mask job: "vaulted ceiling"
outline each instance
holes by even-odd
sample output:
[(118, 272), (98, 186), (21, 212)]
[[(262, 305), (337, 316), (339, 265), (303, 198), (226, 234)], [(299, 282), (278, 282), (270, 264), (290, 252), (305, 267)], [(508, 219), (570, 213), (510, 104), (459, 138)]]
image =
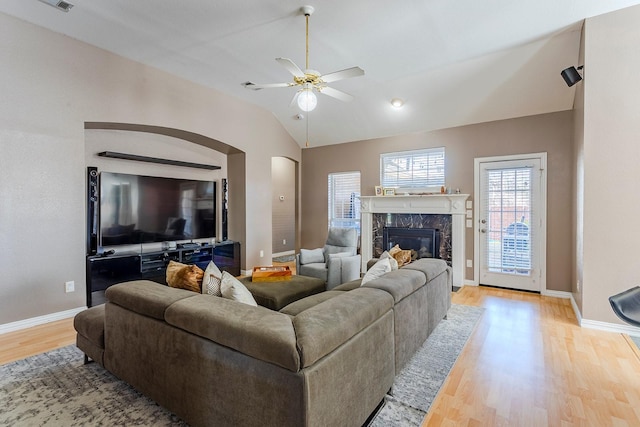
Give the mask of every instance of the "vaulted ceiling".
[[(488, 1), (462, 0), (383, 1), (379, 0), (326, 0), (317, 3), (292, 0), (184, 0), (179, 2), (163, 0), (68, 0), (75, 5), (67, 14), (36, 0), (1, 0), (0, 11), (255, 104), (271, 111), (298, 143), (304, 147), (308, 135), (311, 146), (333, 144), (572, 109), (575, 87), (568, 88), (560, 76), (561, 69), (577, 64), (582, 24), (586, 18), (640, 3), (640, 0), (492, 0)], [(243, 87), (243, 82), (268, 83), (292, 81), (292, 75), (276, 61), (276, 57), (287, 57), (305, 69), (305, 19), (300, 9), (304, 4), (312, 4), (316, 8), (309, 20), (309, 67), (323, 74), (355, 66), (365, 69), (365, 75), (333, 82), (330, 86), (353, 95), (355, 99), (346, 103), (320, 93), (318, 107), (300, 120), (296, 117), (300, 110), (289, 104), (297, 89), (292, 87), (267, 89), (255, 91)], [(402, 98), (404, 107), (396, 110), (390, 105), (391, 98)]]

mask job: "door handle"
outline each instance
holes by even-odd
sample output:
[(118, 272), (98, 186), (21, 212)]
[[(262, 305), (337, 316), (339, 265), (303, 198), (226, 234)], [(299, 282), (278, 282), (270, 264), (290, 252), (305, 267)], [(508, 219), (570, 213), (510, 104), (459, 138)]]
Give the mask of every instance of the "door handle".
[(486, 233), (486, 229), (482, 228), (484, 229), (480, 229), (481, 234), (482, 233)]
[(482, 224), (486, 224), (486, 220), (484, 219), (482, 219), (481, 222)]

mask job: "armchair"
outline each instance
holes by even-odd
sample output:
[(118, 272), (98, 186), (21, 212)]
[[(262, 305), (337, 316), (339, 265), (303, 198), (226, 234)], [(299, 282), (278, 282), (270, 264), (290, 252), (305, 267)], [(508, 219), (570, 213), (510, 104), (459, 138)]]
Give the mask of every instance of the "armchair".
[(640, 327), (640, 286), (636, 286), (632, 288), (608, 298), (614, 312), (620, 319), (633, 326)]
[(325, 281), (327, 290), (346, 282), (359, 278), (361, 257), (357, 252), (358, 241), (357, 230), (353, 228), (340, 228), (334, 227), (329, 229), (327, 240), (324, 247), (310, 250), (301, 248), (300, 253), (296, 255), (296, 274), (311, 277), (319, 278)]

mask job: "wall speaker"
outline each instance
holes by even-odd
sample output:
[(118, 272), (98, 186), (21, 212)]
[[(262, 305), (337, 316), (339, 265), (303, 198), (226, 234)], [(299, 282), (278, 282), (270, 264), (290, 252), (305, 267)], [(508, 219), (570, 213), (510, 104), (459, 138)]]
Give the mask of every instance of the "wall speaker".
[(582, 76), (577, 72), (584, 67), (581, 66), (577, 68), (572, 66), (561, 71), (561, 75), (569, 87), (573, 86), (573, 85), (582, 80)]
[(98, 229), (99, 193), (99, 179), (97, 167), (90, 167), (87, 168), (87, 255), (93, 255), (97, 254), (98, 238)]
[(228, 183), (227, 179), (223, 178), (222, 181), (222, 220), (221, 241), (228, 241)]

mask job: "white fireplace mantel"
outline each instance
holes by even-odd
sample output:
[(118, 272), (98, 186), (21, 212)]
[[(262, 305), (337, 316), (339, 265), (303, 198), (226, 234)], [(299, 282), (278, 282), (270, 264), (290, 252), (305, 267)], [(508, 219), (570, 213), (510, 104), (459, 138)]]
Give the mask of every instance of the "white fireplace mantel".
[(373, 226), (372, 221), (374, 213), (415, 214), (447, 214), (452, 215), (452, 258), (453, 286), (462, 286), (464, 280), (465, 252), (465, 219), (466, 213), (465, 202), (469, 194), (444, 194), (442, 195), (409, 195), (387, 196), (361, 196), (361, 244), (362, 268), (365, 272), (367, 261), (373, 257)]

